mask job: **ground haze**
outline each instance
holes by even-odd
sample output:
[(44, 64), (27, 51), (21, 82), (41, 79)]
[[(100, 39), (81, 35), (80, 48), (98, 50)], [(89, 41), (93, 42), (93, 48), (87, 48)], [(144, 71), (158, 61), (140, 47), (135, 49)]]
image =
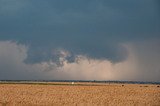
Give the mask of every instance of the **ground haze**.
[(155, 105), (160, 106), (160, 89), (159, 85), (143, 84), (108, 84), (86, 83), (74, 83), (74, 84), (66, 82), (67, 83), (60, 82), (56, 82), (58, 83), (44, 83), (20, 84), (12, 84), (14, 83), (6, 84), (7, 83), (0, 84), (0, 106), (15, 106), (20, 105), (18, 106), (25, 105), (29, 106), (36, 105), (49, 106), (56, 105), (60, 106), (61, 105), (69, 105), (67, 106), (76, 105), (84, 106), (82, 105), (88, 106), (93, 105), (103, 105), (101, 106), (108, 105), (120, 105), (124, 106), (137, 105), (141, 106), (146, 105)]

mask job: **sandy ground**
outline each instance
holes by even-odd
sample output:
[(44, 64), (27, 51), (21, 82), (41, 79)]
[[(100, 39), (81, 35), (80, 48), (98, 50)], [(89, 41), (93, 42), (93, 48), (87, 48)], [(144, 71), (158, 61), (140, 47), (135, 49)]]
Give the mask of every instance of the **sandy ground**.
[(59, 85), (56, 82), (56, 85), (47, 85), (25, 84), (0, 84), (0, 106), (36, 106), (34, 105), (43, 106), (74, 106), (113, 106), (117, 105), (124, 106), (155, 106), (160, 106), (160, 89), (159, 85), (129, 84), (94, 84), (85, 83), (78, 85), (65, 84)]

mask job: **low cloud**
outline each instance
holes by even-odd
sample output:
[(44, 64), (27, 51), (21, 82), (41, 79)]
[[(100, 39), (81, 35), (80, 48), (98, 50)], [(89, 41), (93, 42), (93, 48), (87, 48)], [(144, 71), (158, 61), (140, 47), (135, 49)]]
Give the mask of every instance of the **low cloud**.
[(126, 49), (128, 53), (127, 58), (127, 59), (120, 62), (114, 63), (106, 59), (95, 59), (82, 55), (76, 55), (73, 62), (68, 61), (67, 57), (71, 55), (70, 54), (68, 50), (59, 49), (55, 52), (58, 56), (59, 54), (58, 62), (51, 59), (50, 61), (46, 61), (38, 63), (30, 64), (26, 63), (25, 60), (26, 60), (28, 55), (27, 53), (29, 48), (25, 45), (10, 41), (0, 41), (0, 80), (4, 80), (8, 79), (13, 80), (21, 79), (26, 80), (28, 79), (33, 80), (45, 79), (44, 80), (50, 79), (55, 80), (122, 80), (145, 81), (160, 81), (160, 56), (159, 41), (148, 41), (133, 43), (128, 43), (122, 44), (122, 47)]

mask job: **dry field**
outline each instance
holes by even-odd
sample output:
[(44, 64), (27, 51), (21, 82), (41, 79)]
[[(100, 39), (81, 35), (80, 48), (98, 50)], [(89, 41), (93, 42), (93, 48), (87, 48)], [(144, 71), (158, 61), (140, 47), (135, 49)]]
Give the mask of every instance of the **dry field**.
[(49, 84), (0, 84), (0, 106), (36, 106), (34, 105), (43, 106), (77, 106), (75, 105), (82, 106), (115, 106), (119, 105), (124, 106), (133, 106), (131, 105), (138, 106), (144, 106), (148, 105), (151, 106), (160, 106), (160, 89), (159, 85), (129, 84), (101, 84), (81, 83), (77, 83), (73, 85), (65, 83), (55, 83), (55, 85), (51, 83)]

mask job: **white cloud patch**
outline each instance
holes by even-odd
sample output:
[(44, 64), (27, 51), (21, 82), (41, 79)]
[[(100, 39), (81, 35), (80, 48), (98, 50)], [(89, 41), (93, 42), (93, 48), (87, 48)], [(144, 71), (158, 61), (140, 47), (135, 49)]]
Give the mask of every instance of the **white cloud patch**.
[(69, 51), (64, 51), (66, 50), (61, 49), (54, 53), (59, 53), (59, 59), (61, 63), (61, 65), (60, 66), (55, 63), (52, 59), (50, 61), (33, 64), (27, 64), (24, 62), (27, 57), (27, 54), (29, 47), (25, 46), (25, 45), (10, 41), (0, 41), (0, 79), (34, 79), (43, 79), (66, 80), (125, 80), (148, 81), (160, 81), (160, 52), (159, 45), (158, 41), (143, 42), (133, 43), (127, 43), (123, 45), (128, 51), (129, 54), (127, 59), (121, 62), (116, 63), (112, 63), (112, 62), (108, 60), (104, 60), (88, 58), (87, 56), (79, 55), (75, 57), (75, 61), (74, 62), (70, 62), (65, 58), (69, 55), (70, 55)]

